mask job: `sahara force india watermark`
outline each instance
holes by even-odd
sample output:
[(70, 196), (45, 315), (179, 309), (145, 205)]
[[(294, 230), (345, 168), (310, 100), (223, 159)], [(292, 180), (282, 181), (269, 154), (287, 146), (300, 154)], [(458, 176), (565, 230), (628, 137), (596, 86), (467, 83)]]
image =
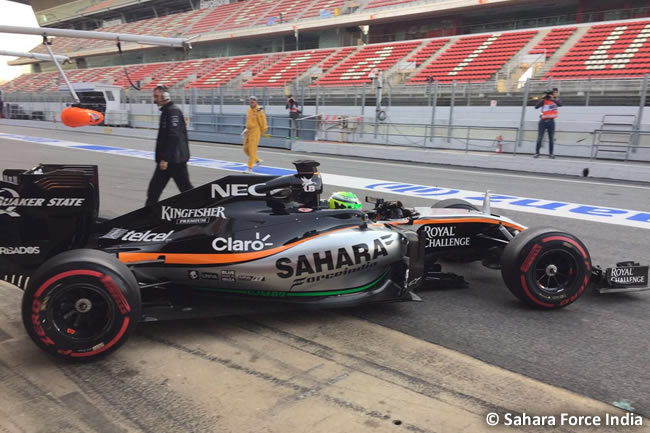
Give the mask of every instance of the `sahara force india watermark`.
[(606, 413), (603, 415), (572, 415), (568, 413), (563, 413), (556, 415), (530, 415), (525, 412), (521, 413), (510, 413), (498, 414), (493, 412), (486, 415), (486, 424), (489, 426), (495, 426), (499, 425), (516, 427), (521, 426), (558, 426), (581, 427), (618, 426), (643, 426), (643, 417), (629, 412), (624, 414), (619, 415)]

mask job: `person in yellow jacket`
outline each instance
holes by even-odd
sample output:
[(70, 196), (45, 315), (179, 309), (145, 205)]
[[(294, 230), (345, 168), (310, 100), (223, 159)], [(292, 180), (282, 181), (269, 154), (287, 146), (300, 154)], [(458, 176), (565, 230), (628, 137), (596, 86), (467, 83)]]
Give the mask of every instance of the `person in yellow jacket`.
[(243, 151), (248, 156), (248, 160), (247, 164), (248, 168), (244, 173), (251, 173), (254, 166), (257, 167), (261, 164), (262, 160), (257, 157), (257, 150), (259, 142), (262, 135), (265, 134), (268, 128), (267, 121), (263, 108), (259, 107), (258, 104), (257, 97), (251, 96), (249, 99), (249, 107), (246, 119), (246, 127), (244, 131), (244, 138)]

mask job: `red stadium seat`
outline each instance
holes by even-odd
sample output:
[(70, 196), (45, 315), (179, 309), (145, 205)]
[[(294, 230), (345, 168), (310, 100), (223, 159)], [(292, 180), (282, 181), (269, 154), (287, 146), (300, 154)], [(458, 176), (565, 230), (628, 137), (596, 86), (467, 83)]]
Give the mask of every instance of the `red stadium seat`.
[[(522, 48), (528, 43), (537, 32), (537, 30), (520, 32), (487, 34), (483, 35), (461, 37), (432, 63), (423, 68), (410, 79), (406, 84), (416, 84), (424, 82), (430, 77), (441, 82), (462, 81), (485, 81), (496, 72)], [(480, 69), (480, 74), (474, 74), (476, 69)]]
[(372, 70), (384, 71), (394, 65), (417, 47), (422, 41), (415, 41), (409, 42), (367, 45), (339, 64), (333, 69), (317, 80), (313, 85), (328, 86), (336, 86), (344, 84), (356, 85), (371, 82), (369, 75)]
[(304, 50), (291, 53), (256, 74), (255, 77), (245, 83), (242, 87), (281, 87), (293, 80), (313, 66), (317, 65), (333, 53), (336, 49), (325, 49), (323, 50)]
[(641, 77), (646, 73), (650, 73), (650, 58), (646, 55), (650, 49), (650, 20), (635, 22), (594, 25), (583, 36), (544, 76), (545, 78), (552, 77), (556, 79), (574, 79), (578, 77), (605, 78), (620, 77)]
[(171, 68), (158, 75), (156, 79), (151, 81), (142, 87), (144, 89), (152, 89), (159, 85), (163, 85), (169, 88), (186, 79), (191, 75), (195, 75), (197, 79), (205, 75), (208, 71), (213, 70), (226, 60), (221, 58), (219, 59), (203, 59), (180, 62), (175, 62)]
[(266, 58), (266, 55), (252, 55), (250, 56), (241, 56), (229, 58), (227, 61), (219, 65), (212, 70), (206, 73), (199, 79), (194, 81), (185, 87), (192, 88), (211, 88), (218, 87), (227, 83), (253, 67)]
[(307, 8), (304, 13), (300, 17), (301, 19), (308, 18), (319, 17), (323, 13), (330, 15), (334, 15), (336, 9), (343, 7), (347, 0), (319, 0)]

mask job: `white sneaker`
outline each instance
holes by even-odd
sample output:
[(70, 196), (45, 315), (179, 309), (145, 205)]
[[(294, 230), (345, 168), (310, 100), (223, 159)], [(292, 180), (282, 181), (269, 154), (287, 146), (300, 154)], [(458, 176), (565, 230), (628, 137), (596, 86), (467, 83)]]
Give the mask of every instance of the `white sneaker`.
[(242, 173), (246, 174), (250, 174), (252, 173), (252, 169), (250, 168), (248, 168)]
[(261, 164), (264, 161), (261, 159), (257, 161), (254, 166), (255, 169), (259, 168)]

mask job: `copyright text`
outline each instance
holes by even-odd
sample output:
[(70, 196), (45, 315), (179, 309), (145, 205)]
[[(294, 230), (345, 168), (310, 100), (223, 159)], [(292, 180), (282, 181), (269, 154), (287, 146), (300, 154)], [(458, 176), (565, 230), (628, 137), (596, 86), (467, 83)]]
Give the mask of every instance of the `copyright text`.
[(622, 415), (616, 415), (607, 413), (604, 415), (573, 415), (566, 413), (562, 413), (558, 415), (530, 415), (524, 412), (522, 413), (506, 413), (502, 414), (492, 413), (487, 414), (486, 419), (487, 426), (505, 425), (503, 426), (586, 426), (590, 427), (597, 426), (643, 426), (643, 417), (632, 413), (626, 413)]

